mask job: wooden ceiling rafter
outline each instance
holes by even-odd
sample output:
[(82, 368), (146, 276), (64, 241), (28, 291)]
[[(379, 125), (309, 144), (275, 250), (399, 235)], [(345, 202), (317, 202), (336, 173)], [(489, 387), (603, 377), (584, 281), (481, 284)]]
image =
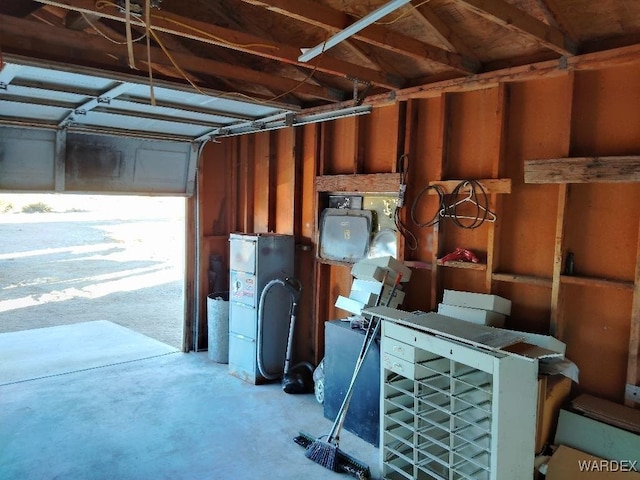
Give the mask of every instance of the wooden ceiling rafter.
[[(367, 68), (326, 55), (309, 64), (298, 61), (299, 52), (298, 48), (264, 39), (257, 36), (174, 14), (162, 10), (162, 14), (152, 14), (153, 30), (159, 31), (250, 54), (279, 61), (284, 63), (297, 65), (309, 69), (313, 69), (341, 77), (349, 76), (367, 81), (379, 86), (389, 89), (399, 88), (405, 83), (405, 79)], [(125, 16), (114, 12), (95, 9), (94, 0), (34, 0), (40, 3), (71, 10), (83, 11), (122, 22), (126, 22)], [(134, 19), (130, 22), (134, 25), (143, 26), (144, 22)]]
[[(121, 32), (102, 22), (100, 17), (75, 11), (67, 11), (63, 21), (65, 28), (77, 31), (83, 31), (93, 35), (93, 34), (108, 38), (121, 44), (126, 43), (126, 35)], [(172, 66), (163, 65), (156, 62), (151, 62), (152, 70), (170, 78), (180, 78), (180, 73)], [(199, 82), (202, 80), (194, 75), (193, 80)], [(139, 31), (135, 36), (139, 36)]]
[[(414, 38), (399, 34), (380, 25), (373, 24), (352, 36), (358, 40), (389, 51), (423, 61), (429, 61), (440, 64), (464, 74), (474, 73), (480, 68), (477, 60), (428, 44)], [(246, 3), (260, 7), (285, 16), (332, 32), (339, 31), (353, 23), (353, 17), (341, 11), (307, 0), (241, 0)]]
[(524, 35), (541, 45), (563, 56), (574, 56), (577, 52), (577, 47), (564, 32), (533, 17), (503, 0), (455, 0), (457, 5), (489, 21), (519, 34)]
[[(73, 53), (80, 43), (88, 58), (101, 62), (113, 69), (120, 69), (125, 65), (126, 49), (123, 47), (118, 50), (114, 50), (114, 45), (97, 35), (88, 36), (82, 32), (43, 25), (33, 30), (33, 22), (0, 15), (0, 32), (4, 35), (3, 48), (6, 53), (21, 51), (21, 46), (37, 40), (40, 46), (38, 50), (42, 54), (47, 54), (48, 50), (57, 47), (67, 48)], [(284, 77), (226, 63), (178, 52), (171, 52), (176, 62), (184, 69), (209, 75), (213, 72), (222, 77), (260, 84), (278, 93), (293, 89), (300, 94), (332, 102), (344, 100), (344, 96), (339, 90), (326, 88)], [(151, 47), (151, 61), (167, 68), (173, 68), (172, 64), (160, 48)], [(133, 44), (136, 58), (146, 59), (146, 45)], [(109, 57), (104, 52), (113, 52)]]
[(411, 9), (411, 13), (414, 18), (420, 22), (427, 28), (437, 37), (444, 47), (453, 52), (461, 54), (476, 61), (478, 61), (476, 56), (472, 49), (437, 15), (431, 5), (427, 4), (422, 4)]
[(561, 9), (558, 0), (536, 0), (536, 1), (548, 22), (553, 26), (560, 30), (575, 44), (577, 44), (579, 36)]

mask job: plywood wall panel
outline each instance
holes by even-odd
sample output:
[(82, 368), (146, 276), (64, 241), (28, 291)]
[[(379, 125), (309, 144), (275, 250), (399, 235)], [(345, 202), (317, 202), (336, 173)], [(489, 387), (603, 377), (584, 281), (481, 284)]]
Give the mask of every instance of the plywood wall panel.
[(347, 296), (348, 298), (351, 289), (353, 278), (351, 275), (351, 266), (332, 266), (330, 273), (330, 285), (328, 298), (326, 299), (327, 303), (327, 312), (328, 318), (324, 319), (325, 321), (343, 318), (350, 315), (349, 313), (335, 307), (334, 305), (339, 295)]
[(233, 142), (216, 144), (208, 143), (203, 152), (199, 167), (199, 174), (202, 180), (199, 196), (201, 208), (200, 213), (200, 228), (202, 235), (206, 236), (223, 234), (228, 230), (230, 218), (228, 218), (233, 200), (228, 189), (228, 179), (229, 169), (234, 160)]
[(573, 123), (572, 148), (571, 156), (620, 155), (637, 155), (640, 151), (640, 63), (631, 65), (596, 71), (581, 71), (576, 73), (575, 101)]
[(284, 129), (276, 132), (277, 138), (274, 161), (276, 162), (275, 174), (276, 178), (275, 199), (275, 225), (277, 233), (290, 234), (294, 234), (294, 210), (296, 206), (295, 190), (296, 186), (295, 137), (295, 129)]
[(370, 115), (357, 118), (361, 125), (359, 136), (359, 143), (362, 148), (361, 152), (363, 168), (361, 173), (387, 173), (393, 171), (398, 155), (398, 143), (399, 105), (393, 105), (374, 109)]
[(430, 307), (430, 290), (431, 274), (430, 270), (414, 268), (412, 270), (411, 279), (407, 284), (402, 287), (405, 294), (404, 301), (401, 309), (410, 311), (417, 310), (429, 311)]
[[(409, 212), (421, 191), (428, 185), (429, 181), (440, 179), (442, 166), (443, 142), (443, 127), (442, 122), (444, 97), (439, 97), (416, 102), (415, 107), (417, 111), (415, 132), (416, 138), (412, 139), (409, 151), (409, 170), (407, 178), (408, 183), (406, 199), (406, 208)], [(427, 261), (431, 259), (434, 245), (434, 229), (430, 227), (420, 228), (415, 225), (408, 214), (407, 219), (408, 226), (418, 240), (418, 249), (410, 254), (412, 259)], [(426, 223), (438, 212), (438, 198), (424, 193), (417, 201), (415, 209), (415, 218), (418, 223)]]
[(541, 81), (517, 83), (510, 86), (510, 101), (507, 115), (506, 142), (504, 158), (504, 173), (512, 182), (512, 193), (502, 197), (501, 214), (500, 220), (505, 228), (501, 229), (501, 240), (496, 270), (547, 277), (552, 277), (558, 193), (556, 185), (526, 185), (523, 181), (523, 160), (564, 155), (570, 132), (571, 104), (568, 100), (573, 95), (571, 79), (566, 76)]
[(598, 184), (577, 184), (571, 186), (567, 212), (566, 249), (574, 254), (575, 274), (622, 280), (633, 281), (635, 273), (637, 237), (637, 227), (640, 217), (640, 184)]
[(566, 356), (577, 364), (580, 370), (580, 390), (619, 402), (623, 400), (626, 371), (629, 333), (629, 320), (631, 309), (632, 296), (630, 292), (618, 290), (604, 290), (571, 285), (565, 287), (565, 306), (566, 312), (565, 319), (564, 340), (567, 345)]
[(319, 125), (305, 125), (303, 131), (301, 145), (297, 145), (296, 148), (302, 148), (302, 180), (300, 205), (302, 210), (301, 215), (301, 235), (307, 243), (313, 240), (315, 233), (316, 212), (315, 201), (316, 156), (318, 152), (318, 139)]
[(254, 232), (259, 233), (269, 232), (269, 194), (270, 186), (269, 182), (270, 176), (271, 146), (270, 134), (268, 132), (255, 135), (254, 166)]
[(237, 221), (237, 225), (236, 230), (248, 233), (253, 232), (254, 212), (254, 190), (255, 178), (254, 174), (255, 162), (255, 135), (246, 135), (238, 138), (238, 158), (236, 163), (238, 166), (238, 188), (237, 192), (238, 196), (238, 208), (236, 213)]
[(445, 179), (470, 179), (491, 178), (497, 154), (494, 141), (499, 137), (499, 132), (496, 117), (499, 113), (499, 88), (481, 90), (451, 95), (450, 106), (450, 130), (448, 139), (446, 160), (443, 175)]
[(358, 125), (359, 117), (349, 117), (328, 122), (323, 125), (324, 145), (324, 155), (322, 160), (324, 165), (324, 169), (322, 174), (351, 174), (356, 173), (358, 147), (357, 143), (358, 139)]
[(485, 272), (447, 267), (441, 267), (442, 285), (444, 289), (448, 289), (465, 291), (483, 293), (487, 293), (485, 283)]
[(543, 334), (548, 334), (549, 326), (551, 292), (551, 288), (533, 285), (506, 283), (498, 283), (497, 287), (494, 289), (494, 293), (512, 301), (512, 313), (506, 320), (505, 326), (510, 329), (533, 332)]

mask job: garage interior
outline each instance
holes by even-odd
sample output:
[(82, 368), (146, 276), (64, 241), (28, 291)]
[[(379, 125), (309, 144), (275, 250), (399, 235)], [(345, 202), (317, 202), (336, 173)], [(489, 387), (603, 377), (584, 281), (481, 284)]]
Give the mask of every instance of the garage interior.
[[(331, 321), (346, 317), (335, 301), (351, 294), (354, 262), (325, 255), (321, 245), (323, 214), (338, 199), (360, 200), (375, 215), (378, 231), (393, 231), (393, 254), (412, 274), (403, 287), (402, 312), (433, 312), (442, 304), (445, 290), (498, 296), (512, 302), (504, 329), (553, 337), (567, 346), (564, 354), (580, 371), (565, 401), (581, 397), (605, 401), (609, 412), (621, 408), (625, 434), (640, 426), (637, 416), (640, 387), (640, 3), (632, 0), (432, 0), (428, 1), (272, 0), (36, 0), (4, 0), (0, 6), (0, 191), (158, 195), (177, 195), (186, 197), (185, 327), (182, 352), (158, 357), (154, 376), (170, 370), (189, 386), (188, 371), (204, 384), (198, 395), (216, 383), (230, 392), (255, 399), (247, 412), (281, 400), (289, 411), (309, 405), (307, 424), (283, 417), (277, 430), (264, 418), (265, 443), (284, 434), (277, 468), (283, 478), (331, 474), (309, 461), (290, 438), (299, 428), (320, 435), (332, 425), (311, 395), (288, 396), (275, 384), (255, 386), (227, 373), (226, 367), (205, 361), (208, 344), (207, 305), (211, 258), (223, 259), (224, 285), (230, 285), (230, 234), (286, 235), (294, 238), (293, 276), (302, 284), (293, 349), (295, 361), (319, 365), (333, 345), (326, 343)], [(422, 469), (415, 457), (395, 470), (389, 453), (345, 432), (341, 447), (370, 464), (372, 476), (390, 478), (441, 478)], [(442, 201), (471, 179), (479, 186), (477, 229), (457, 225)], [(65, 395), (72, 377), (59, 376), (0, 388), (42, 388), (47, 381), (50, 395)], [(216, 420), (188, 395), (166, 408), (200, 417), (203, 426)], [(480, 474), (459, 472), (452, 466), (447, 478), (502, 478), (498, 464)], [(18, 398), (3, 423), (18, 428), (21, 412)], [(474, 261), (442, 259), (460, 248), (472, 253)], [(147, 367), (142, 358), (123, 366), (128, 374)], [(207, 476), (188, 473), (188, 465), (169, 478)], [(251, 437), (254, 427), (238, 426), (237, 435)], [(237, 471), (223, 470), (219, 478), (244, 478)], [(637, 461), (614, 451), (608, 461)], [(137, 395), (132, 385), (121, 391), (123, 398)], [(144, 478), (150, 471), (130, 471), (130, 478)], [(143, 436), (124, 438), (138, 448)], [(74, 373), (91, 383), (90, 371)], [(217, 457), (234, 453), (218, 446)], [(287, 470), (291, 457), (301, 470)], [(179, 436), (175, 444), (198, 440)], [(230, 406), (224, 423), (233, 423)]]

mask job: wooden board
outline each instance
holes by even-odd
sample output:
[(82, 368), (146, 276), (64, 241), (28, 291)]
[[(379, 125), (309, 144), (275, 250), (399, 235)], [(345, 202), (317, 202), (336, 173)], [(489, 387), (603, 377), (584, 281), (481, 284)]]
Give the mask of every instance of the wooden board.
[(525, 183), (566, 183), (619, 182), (640, 182), (640, 156), (611, 156), (609, 157), (587, 157), (563, 158), (525, 161), (524, 175)]
[(377, 174), (332, 175), (325, 175), (316, 177), (316, 190), (319, 192), (358, 192), (381, 193), (390, 193), (399, 191), (400, 179), (400, 174), (396, 173), (379, 173)]
[(634, 409), (587, 394), (583, 394), (575, 398), (571, 403), (572, 407), (589, 417), (633, 432), (640, 433), (640, 410)]

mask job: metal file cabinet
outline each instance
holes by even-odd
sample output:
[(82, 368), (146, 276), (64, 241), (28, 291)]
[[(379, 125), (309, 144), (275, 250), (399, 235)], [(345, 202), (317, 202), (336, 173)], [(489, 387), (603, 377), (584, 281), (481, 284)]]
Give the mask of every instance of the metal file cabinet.
[[(257, 365), (258, 309), (261, 292), (267, 283), (276, 278), (292, 277), (294, 273), (294, 236), (271, 234), (243, 234), (235, 233), (230, 235), (229, 356), (229, 373), (253, 384), (261, 383), (265, 380), (260, 373)], [(270, 289), (265, 301), (262, 337), (263, 365), (270, 372), (281, 371), (283, 367), (290, 319), (289, 313), (290, 303), (289, 293), (281, 288), (276, 287)]]

